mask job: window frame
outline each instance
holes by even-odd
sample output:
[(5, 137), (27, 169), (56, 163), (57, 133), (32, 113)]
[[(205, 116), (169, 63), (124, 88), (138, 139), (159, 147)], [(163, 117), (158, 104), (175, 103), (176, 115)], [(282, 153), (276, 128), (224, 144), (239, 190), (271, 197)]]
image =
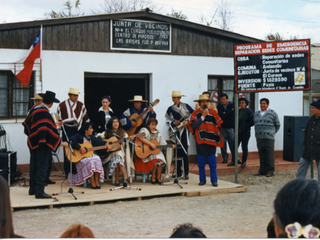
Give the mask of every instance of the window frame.
[[(0, 115), (0, 120), (8, 120), (13, 119), (24, 118), (27, 114), (28, 110), (34, 105), (34, 101), (29, 98), (34, 96), (35, 71), (32, 71), (32, 73), (29, 85), (25, 88), (10, 70), (0, 70), (0, 74), (3, 75), (7, 75), (7, 86), (5, 87), (0, 87), (1, 90), (5, 89), (7, 94), (7, 104), (6, 108), (7, 112), (5, 115)], [(27, 101), (16, 100), (14, 99), (14, 95), (16, 90), (25, 90), (26, 88), (29, 89), (28, 94), (27, 96), (23, 96)], [(16, 104), (26, 104), (27, 106), (28, 107), (23, 106), (22, 108), (23, 114), (21, 115), (17, 115), (20, 113), (15, 113), (14, 109), (13, 109)], [(13, 82), (16, 81), (18, 82)], [(16, 98), (17, 100), (17, 95)]]
[[(218, 99), (216, 103), (216, 105), (220, 103), (219, 95), (220, 97), (222, 93), (226, 93), (228, 94), (228, 102), (234, 103), (235, 90), (235, 84), (234, 86), (235, 81), (234, 80), (234, 76), (230, 76), (224, 75), (226, 76), (220, 75), (208, 75), (208, 84), (207, 91), (209, 91), (211, 95), (214, 92), (212, 91), (217, 91), (218, 93)], [(244, 94), (251, 96), (249, 97), (250, 101), (250, 109), (254, 111), (255, 107), (255, 93), (246, 93)], [(223, 83), (224, 79), (229, 80), (233, 80), (233, 89), (224, 89), (224, 85)], [(218, 87), (217, 89), (211, 88), (208, 87), (212, 84), (209, 84), (210, 80), (215, 80), (216, 78)], [(232, 91), (233, 93), (231, 97), (230, 94), (227, 93), (230, 92)], [(241, 92), (240, 94), (239, 92), (239, 98), (240, 96)]]

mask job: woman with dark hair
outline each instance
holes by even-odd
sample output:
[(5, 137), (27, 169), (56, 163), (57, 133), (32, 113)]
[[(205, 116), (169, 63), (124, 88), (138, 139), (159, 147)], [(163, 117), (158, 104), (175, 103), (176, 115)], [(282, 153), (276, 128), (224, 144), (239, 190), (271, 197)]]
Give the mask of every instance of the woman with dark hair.
[(7, 238), (18, 238), (23, 237), (15, 234), (14, 231), (12, 219), (12, 211), (11, 207), (9, 189), (7, 181), (0, 175), (0, 220), (1, 218), (0, 225), (0, 239)]
[(318, 181), (311, 179), (306, 179), (298, 178), (286, 184), (278, 193), (274, 202), (274, 228), (276, 237), (280, 238), (284, 237), (293, 238), (303, 237), (308, 238), (319, 238), (320, 234), (320, 185)]
[(238, 142), (238, 146), (239, 146), (241, 142), (242, 146), (242, 160), (241, 167), (246, 167), (246, 163), (248, 154), (248, 144), (251, 134), (251, 128), (254, 124), (254, 114), (252, 110), (248, 108), (247, 107), (249, 103), (247, 99), (245, 98), (239, 98), (239, 122), (238, 137), (239, 141)]
[(186, 223), (176, 226), (173, 230), (173, 232), (170, 238), (207, 238), (200, 228), (198, 228), (194, 227), (191, 223)]
[(114, 115), (113, 111), (109, 106), (111, 103), (111, 97), (109, 96), (103, 96), (101, 100), (101, 102), (102, 106), (99, 108), (98, 112), (95, 127), (94, 125), (95, 132), (100, 133), (104, 131), (105, 131), (107, 123)]
[[(107, 140), (113, 137), (121, 142), (120, 148), (115, 151), (111, 152), (110, 153), (107, 158), (102, 159), (103, 165), (107, 164), (107, 168), (109, 169), (109, 176), (112, 176), (115, 172), (115, 185), (118, 186), (120, 185), (119, 180), (119, 171), (121, 171), (124, 180), (126, 181), (127, 177), (131, 175), (131, 168), (134, 168), (132, 162), (130, 159), (130, 154), (129, 143), (122, 141), (120, 137), (115, 137), (112, 132), (112, 131), (121, 137), (126, 138), (128, 137), (127, 133), (123, 130), (119, 118), (117, 117), (112, 117), (107, 124), (107, 129), (111, 131), (105, 131), (104, 136)], [(125, 172), (125, 165), (126, 163), (127, 175)], [(134, 138), (132, 135), (130, 139), (131, 142)]]
[[(135, 159), (134, 164), (136, 173), (147, 173), (152, 172), (151, 181), (152, 184), (158, 183), (161, 185), (163, 184), (161, 179), (162, 169), (165, 164), (166, 166), (166, 161), (163, 153), (161, 151), (156, 155), (151, 154), (147, 157), (142, 159), (138, 158)], [(140, 131), (140, 133), (145, 133), (144, 137), (139, 139), (141, 142), (149, 146), (153, 149), (156, 149), (156, 145), (149, 141), (153, 140), (157, 140), (160, 145), (165, 145), (167, 144), (159, 130), (156, 129), (158, 122), (157, 118), (150, 118), (147, 122), (146, 127), (143, 127)], [(166, 158), (173, 158), (172, 157), (172, 150), (167, 151)], [(171, 149), (175, 149), (175, 145), (173, 145)], [(171, 162), (171, 159), (170, 160), (167, 162)], [(157, 177), (156, 175), (157, 172)]]
[[(107, 150), (101, 150), (95, 151), (91, 157), (85, 157), (81, 159), (77, 164), (76, 162), (76, 167), (77, 173), (72, 175), (72, 183), (75, 185), (80, 185), (84, 183), (86, 179), (90, 178), (91, 188), (95, 189), (99, 189), (101, 188), (99, 184), (99, 178), (101, 183), (104, 182), (104, 171), (102, 165), (101, 159), (100, 159), (99, 155), (106, 155)], [(100, 139), (92, 135), (93, 131), (92, 124), (90, 123), (84, 123), (78, 133), (77, 133), (70, 138), (70, 141), (72, 141), (72, 149), (79, 150), (81, 154), (85, 154), (87, 152), (86, 148), (80, 145), (81, 144), (89, 142), (93, 147), (97, 146), (101, 146), (105, 145), (107, 149), (109, 145)], [(67, 180), (70, 182), (70, 172)]]

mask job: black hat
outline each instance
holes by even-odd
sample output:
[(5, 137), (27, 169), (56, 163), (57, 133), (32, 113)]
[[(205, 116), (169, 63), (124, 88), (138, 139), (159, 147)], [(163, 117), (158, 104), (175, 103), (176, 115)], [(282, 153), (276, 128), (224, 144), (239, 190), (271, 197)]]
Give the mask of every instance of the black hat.
[(41, 93), (38, 94), (44, 99), (42, 100), (45, 100), (49, 102), (61, 103), (60, 102), (57, 98), (56, 100), (55, 96), (56, 94), (54, 92), (50, 91), (46, 91), (45, 94)]
[(313, 101), (311, 104), (311, 106), (313, 106), (317, 108), (318, 109), (320, 109), (320, 99), (316, 100), (318, 101)]

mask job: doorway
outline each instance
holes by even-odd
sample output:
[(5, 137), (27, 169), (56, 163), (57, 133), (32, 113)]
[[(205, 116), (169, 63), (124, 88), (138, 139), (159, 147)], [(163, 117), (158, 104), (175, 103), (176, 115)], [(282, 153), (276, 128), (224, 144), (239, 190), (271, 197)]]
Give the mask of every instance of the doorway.
[(134, 105), (130, 102), (127, 100), (133, 99), (134, 95), (142, 95), (144, 100), (150, 100), (150, 87), (149, 74), (114, 74), (92, 73), (85, 73), (85, 87), (84, 85), (85, 94), (84, 98), (86, 107), (91, 121), (95, 121), (98, 110), (101, 106), (101, 98), (106, 95), (110, 96), (112, 101), (110, 106), (117, 117), (118, 115), (119, 119), (121, 115), (128, 107), (130, 107)]

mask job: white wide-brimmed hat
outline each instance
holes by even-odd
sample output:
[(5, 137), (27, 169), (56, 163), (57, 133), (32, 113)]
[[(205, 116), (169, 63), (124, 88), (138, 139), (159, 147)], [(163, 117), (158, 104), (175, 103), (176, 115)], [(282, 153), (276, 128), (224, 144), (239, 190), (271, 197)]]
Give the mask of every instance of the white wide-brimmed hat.
[(199, 99), (195, 100), (194, 101), (194, 102), (205, 101), (213, 102), (214, 100), (210, 98), (209, 98), (207, 94), (201, 94), (203, 95), (199, 95)]
[(181, 91), (172, 91), (172, 93), (171, 97), (183, 97), (181, 96), (185, 97), (185, 95), (183, 95), (182, 96)]
[(36, 100), (42, 100), (43, 98), (37, 93), (36, 92), (36, 96), (32, 98), (29, 99)]
[(131, 102), (149, 102), (147, 100), (143, 100), (143, 97), (140, 95), (136, 95), (135, 94), (134, 99), (130, 100), (127, 101)]
[(80, 93), (78, 88), (70, 88), (68, 94), (77, 95), (81, 94)]

